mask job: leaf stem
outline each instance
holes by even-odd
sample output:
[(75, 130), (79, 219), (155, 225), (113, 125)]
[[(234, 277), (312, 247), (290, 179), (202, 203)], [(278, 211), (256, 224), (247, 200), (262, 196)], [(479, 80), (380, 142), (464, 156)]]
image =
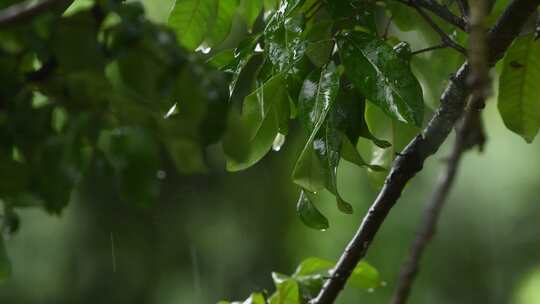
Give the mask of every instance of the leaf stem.
[(411, 54), (412, 56), (420, 54), (431, 51), (441, 49), (447, 48), (448, 46), (444, 44), (441, 44), (437, 45), (421, 49), (414, 51)]

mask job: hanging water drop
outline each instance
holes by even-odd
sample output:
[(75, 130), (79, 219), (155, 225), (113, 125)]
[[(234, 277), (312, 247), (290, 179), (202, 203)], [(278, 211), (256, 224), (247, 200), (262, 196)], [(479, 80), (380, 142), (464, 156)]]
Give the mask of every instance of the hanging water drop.
[(278, 150), (279, 152), (281, 148), (285, 142), (285, 140), (286, 136), (284, 134), (280, 133), (278, 133), (274, 139), (272, 146), (272, 149), (277, 152)]
[(204, 54), (208, 54), (212, 50), (210, 46), (209, 46), (205, 43), (203, 43), (197, 47), (195, 51), (200, 52)]
[(174, 115), (178, 113), (177, 104), (176, 102), (167, 112), (163, 117), (165, 119), (167, 119)]

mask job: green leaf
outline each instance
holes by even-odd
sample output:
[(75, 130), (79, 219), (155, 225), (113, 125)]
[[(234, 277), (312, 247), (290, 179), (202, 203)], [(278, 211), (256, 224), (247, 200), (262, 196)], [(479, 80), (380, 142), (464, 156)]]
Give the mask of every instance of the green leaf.
[(498, 108), (505, 124), (510, 130), (520, 135), (528, 142), (532, 142), (538, 133), (540, 126), (540, 97), (538, 86), (540, 83), (540, 40), (535, 39), (534, 33), (517, 38), (505, 55), (503, 68), (499, 83)]
[(316, 274), (322, 273), (327, 274), (329, 270), (333, 268), (335, 263), (331, 261), (315, 257), (311, 257), (302, 261), (296, 269), (293, 277), (297, 277)]
[(252, 293), (249, 298), (242, 302), (236, 301), (235, 302), (223, 301), (218, 302), (217, 304), (266, 304), (265, 298), (264, 298), (263, 294), (259, 293)]
[(328, 229), (329, 225), (328, 220), (320, 212), (314, 205), (311, 198), (309, 193), (303, 190), (302, 190), (300, 194), (299, 200), (297, 204), (297, 211), (301, 220), (302, 220), (304, 224), (311, 228), (319, 230), (324, 230)]
[(382, 148), (376, 145), (371, 145), (367, 151), (371, 156), (370, 162), (372, 165), (368, 171), (368, 177), (373, 187), (377, 189), (383, 185), (387, 172), (379, 170), (374, 170), (373, 166), (378, 166), (382, 168), (389, 168), (395, 158), (397, 153), (401, 152), (411, 139), (419, 133), (420, 129), (411, 125), (400, 122), (385, 115), (382, 110), (371, 103), (366, 103), (365, 114), (365, 121), (370, 131), (376, 136), (387, 140), (393, 144), (389, 147)]
[(257, 18), (261, 13), (263, 8), (263, 4), (262, 0), (240, 0), (240, 4), (239, 9), (240, 14), (243, 18), (249, 30), (251, 30)]
[(330, 59), (334, 46), (334, 42), (332, 39), (332, 28), (334, 24), (333, 19), (324, 19), (311, 24), (306, 30), (304, 35), (307, 42), (305, 54), (316, 66), (321, 67), (326, 64), (327, 64)]
[(8, 256), (6, 250), (3, 237), (0, 236), (0, 283), (4, 281), (10, 276), (11, 272), (11, 264)]
[(216, 0), (176, 0), (175, 4), (168, 21), (169, 25), (175, 30), (178, 39), (187, 49), (192, 50), (196, 49), (201, 44), (208, 34), (209, 27), (213, 22), (217, 12), (217, 4)]
[(287, 72), (304, 57), (306, 46), (306, 40), (302, 36), (304, 24), (304, 20), (299, 16), (292, 14), (302, 1), (297, 1), (287, 0), (281, 2), (280, 9), (276, 11), (268, 23), (264, 31), (265, 47), (265, 54), (267, 58), (273, 65), (276, 71), (281, 72)]
[(337, 96), (339, 89), (339, 76), (334, 65), (332, 64), (321, 69), (312, 72), (305, 81), (300, 94), (298, 103), (298, 110), (305, 129), (309, 137), (300, 155), (293, 171), (293, 178), (294, 182), (311, 192), (315, 193), (321, 190), (321, 186), (325, 184), (325, 170), (333, 170), (332, 166), (329, 162), (329, 158), (325, 157), (328, 163), (323, 164), (324, 159), (319, 160), (315, 154), (317, 149), (326, 149), (320, 144), (325, 145), (324, 138), (320, 138), (319, 132), (325, 123), (328, 114)]
[[(283, 75), (280, 74), (275, 76), (262, 85), (254, 92), (245, 98), (241, 119), (242, 126), (244, 135), (237, 136), (230, 133), (226, 134), (223, 143), (225, 152), (227, 155), (227, 170), (232, 171), (237, 171), (245, 169), (251, 166), (260, 160), (270, 149), (277, 135), (284, 129), (288, 122), (290, 114), (290, 110), (288, 97)], [(244, 156), (236, 153), (236, 157), (229, 157), (231, 150), (237, 151), (246, 151)], [(237, 148), (240, 145), (246, 148)]]
[(357, 288), (364, 289), (373, 289), (381, 286), (382, 283), (379, 272), (372, 266), (366, 262), (360, 261), (353, 271), (349, 279), (349, 284)]
[(233, 62), (235, 59), (235, 54), (233, 49), (225, 49), (216, 54), (209, 59), (208, 59), (207, 63), (216, 68), (223, 71), (229, 68), (229, 67)]
[[(232, 74), (232, 78), (229, 85), (229, 96), (232, 96), (235, 90), (237, 83), (242, 72), (248, 63), (255, 54), (255, 50), (259, 36), (255, 36), (253, 37), (249, 37), (239, 43), (238, 47), (232, 51), (232, 59), (227, 63), (224, 62), (220, 68), (223, 71)], [(216, 55), (216, 60), (221, 60), (223, 61), (231, 57), (225, 52), (224, 54), (220, 54)]]
[[(362, 289), (373, 289), (381, 286), (382, 282), (378, 270), (368, 263), (364, 261), (360, 261), (353, 271), (348, 281), (351, 286)], [(332, 269), (335, 265), (335, 262), (319, 258), (314, 257), (304, 260), (298, 267), (292, 277), (298, 280), (307, 277), (317, 275), (329, 276)]]
[(249, 298), (244, 301), (243, 304), (266, 304), (265, 301), (263, 294), (259, 293), (252, 293)]
[(270, 297), (269, 302), (271, 304), (300, 304), (300, 293), (298, 283), (293, 279), (288, 278), (278, 274), (274, 273), (272, 274), (276, 288), (276, 292)]
[(415, 29), (418, 22), (419, 22), (418, 18), (411, 18), (411, 15), (415, 14), (414, 10), (408, 6), (398, 1), (386, 1), (385, 3), (390, 11), (390, 15), (393, 21), (401, 31), (411, 31)]
[(211, 27), (211, 29), (208, 40), (209, 40), (209, 45), (212, 46), (218, 45), (225, 40), (228, 36), (231, 30), (233, 18), (235, 14), (236, 8), (238, 4), (238, 0), (218, 0), (217, 15), (215, 21)]
[(392, 48), (386, 42), (371, 34), (363, 32), (348, 32), (338, 37), (339, 51), (348, 76), (359, 91), (370, 101), (376, 104), (388, 115), (401, 121), (419, 126), (423, 123), (424, 107), (422, 91), (420, 85), (410, 69), (409, 63), (398, 56)]

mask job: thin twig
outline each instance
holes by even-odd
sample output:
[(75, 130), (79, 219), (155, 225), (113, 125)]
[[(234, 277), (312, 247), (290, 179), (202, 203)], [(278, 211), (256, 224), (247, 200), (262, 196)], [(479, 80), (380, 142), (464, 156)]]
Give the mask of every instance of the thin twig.
[(452, 40), (431, 18), (423, 9), (416, 4), (414, 0), (412, 0), (412, 5), (417, 11), (424, 19), (435, 31), (440, 37), (443, 44), (447, 45), (448, 47), (452, 48), (461, 53), (465, 55), (467, 54), (467, 50), (463, 47), (457, 43)]
[(11, 25), (15, 23), (21, 22), (33, 17), (56, 6), (63, 4), (68, 4), (73, 1), (67, 0), (43, 0), (38, 2), (30, 0), (28, 0), (10, 6), (0, 11), (0, 26), (6, 26)]
[(443, 49), (449, 47), (445, 44), (441, 44), (437, 45), (421, 49), (411, 52), (411, 54), (412, 56), (420, 54), (431, 51), (441, 49)]
[[(449, 83), (441, 98), (441, 105), (422, 133), (413, 139), (396, 159), (387, 177), (383, 187), (367, 213), (357, 231), (343, 252), (332, 272), (331, 278), (327, 280), (316, 298), (311, 300), (310, 304), (329, 304), (334, 303), (357, 264), (366, 254), (375, 236), (388, 214), (399, 198), (407, 183), (421, 170), (426, 159), (437, 151), (451, 131), (458, 119), (462, 116), (465, 106), (465, 101), (470, 92), (466, 82), (470, 70), (469, 63), (464, 63)], [(513, 0), (488, 34), (488, 61), (491, 66), (502, 57), (511, 43), (519, 33), (525, 22), (540, 4), (540, 0)]]
[[(471, 64), (471, 74), (469, 80), (469, 85), (473, 88), (472, 99), (485, 100), (490, 91), (489, 66), (486, 59), (487, 49), (486, 38), (486, 29), (484, 24), (487, 17), (489, 8), (487, 0), (476, 0), (471, 2), (470, 13), (470, 24), (469, 47), (468, 53)], [(483, 103), (478, 105), (483, 107)]]
[(387, 20), (382, 37), (383, 39), (387, 39), (389, 32), (390, 27), (393, 20), (393, 15), (387, 19)]
[(437, 3), (436, 1), (426, 0), (395, 0), (409, 6), (414, 7), (413, 4), (423, 8), (431, 12), (443, 20), (451, 24), (462, 31), (467, 33), (467, 24), (465, 20), (455, 15), (446, 7)]
[[(447, 160), (447, 167), (441, 174), (432, 197), (427, 204), (423, 214), (422, 221), (409, 251), (409, 255), (406, 261), (402, 266), (392, 302), (394, 304), (405, 304), (408, 300), (415, 277), (419, 270), (421, 258), (427, 246), (430, 242), (435, 234), (437, 224), (442, 210), (445, 204), (457, 173), (461, 159), (465, 152), (474, 145), (483, 146), (485, 139), (483, 135), (483, 129), (478, 128), (478, 122), (480, 110), (471, 102), (460, 127), (456, 129), (456, 139), (452, 150)], [(474, 138), (474, 144), (471, 144), (470, 138)], [(480, 135), (470, 136), (473, 134), (482, 134)]]

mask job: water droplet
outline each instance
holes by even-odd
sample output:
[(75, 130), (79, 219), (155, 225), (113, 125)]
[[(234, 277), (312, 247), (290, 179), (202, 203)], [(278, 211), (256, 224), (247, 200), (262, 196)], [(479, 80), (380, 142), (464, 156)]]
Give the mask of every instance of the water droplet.
[(257, 53), (263, 53), (264, 51), (265, 50), (261, 47), (260, 43), (257, 43), (254, 49), (254, 52)]
[(373, 293), (374, 292), (374, 288), (370, 288), (366, 291), (369, 293)]
[(167, 119), (174, 115), (178, 113), (177, 104), (176, 102), (167, 112), (163, 117), (165, 119)]
[(284, 134), (280, 133), (278, 133), (275, 138), (272, 145), (272, 149), (275, 151), (280, 151), (281, 148), (285, 142), (285, 138), (286, 138)]
[(386, 287), (387, 286), (387, 282), (385, 281), (381, 281), (381, 285), (382, 287)]
[(210, 47), (205, 43), (203, 43), (197, 47), (195, 51), (200, 52), (204, 54), (208, 54), (212, 50), (211, 47)]

